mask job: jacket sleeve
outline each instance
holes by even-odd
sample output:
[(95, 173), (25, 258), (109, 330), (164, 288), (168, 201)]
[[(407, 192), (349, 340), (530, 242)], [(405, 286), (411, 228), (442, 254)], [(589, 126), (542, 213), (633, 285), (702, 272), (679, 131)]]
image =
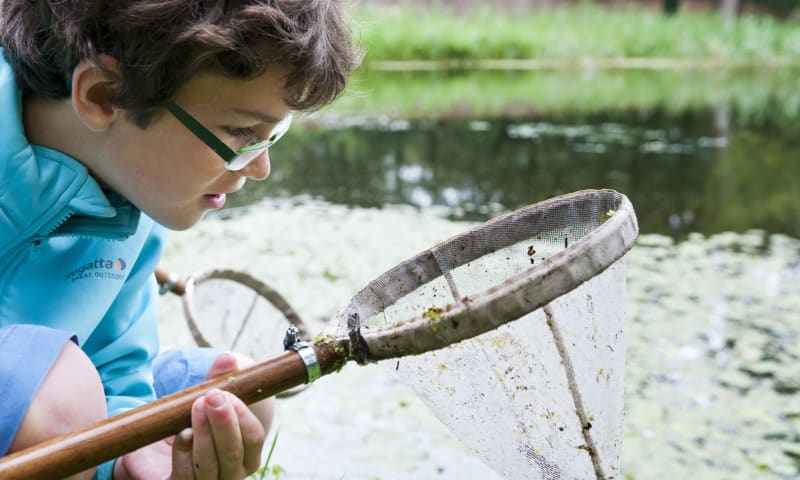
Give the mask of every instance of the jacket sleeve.
[(153, 272), (161, 256), (164, 236), (164, 229), (153, 222), (151, 232), (118, 295), (96, 329), (83, 345), (84, 351), (89, 355), (99, 372), (105, 391), (109, 417), (153, 400), (155, 396), (153, 385), (151, 364), (159, 349), (157, 326), (157, 288)]

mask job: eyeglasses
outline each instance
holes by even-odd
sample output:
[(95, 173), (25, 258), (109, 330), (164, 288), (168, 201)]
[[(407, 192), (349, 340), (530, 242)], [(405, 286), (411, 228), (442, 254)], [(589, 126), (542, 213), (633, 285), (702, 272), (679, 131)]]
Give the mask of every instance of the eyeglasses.
[(233, 150), (212, 132), (174, 102), (169, 102), (166, 107), (169, 112), (188, 129), (213, 150), (225, 161), (227, 170), (236, 171), (243, 169), (265, 150), (275, 144), (288, 130), (291, 124), (292, 116), (288, 115), (275, 126), (270, 137), (250, 144), (238, 150)]

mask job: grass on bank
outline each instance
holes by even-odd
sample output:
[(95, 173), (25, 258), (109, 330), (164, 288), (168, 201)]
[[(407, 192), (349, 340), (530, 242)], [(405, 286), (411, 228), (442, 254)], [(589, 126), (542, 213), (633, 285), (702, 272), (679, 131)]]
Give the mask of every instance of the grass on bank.
[(356, 32), (366, 49), (365, 68), (381, 67), (382, 62), (440, 61), (449, 62), (449, 66), (470, 65), (470, 61), (490, 59), (534, 59), (581, 65), (588, 59), (612, 59), (621, 58), (699, 60), (732, 65), (800, 63), (800, 17), (782, 21), (766, 16), (742, 16), (728, 24), (717, 13), (684, 13), (669, 18), (657, 11), (634, 9), (607, 9), (588, 4), (554, 9), (544, 9), (536, 13), (513, 15), (485, 7), (477, 7), (461, 14), (435, 8), (372, 6), (363, 2), (352, 11)]
[(254, 474), (249, 477), (249, 480), (266, 480), (273, 477), (275, 480), (279, 480), (283, 476), (284, 472), (283, 468), (278, 464), (270, 466), (271, 459), (275, 449), (280, 431), (278, 428), (275, 433), (269, 449), (263, 464)]

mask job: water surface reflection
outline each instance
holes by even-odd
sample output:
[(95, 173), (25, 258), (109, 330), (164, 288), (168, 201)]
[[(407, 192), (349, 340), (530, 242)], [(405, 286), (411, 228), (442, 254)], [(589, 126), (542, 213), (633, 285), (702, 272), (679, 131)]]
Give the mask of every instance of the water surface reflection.
[(800, 237), (800, 197), (797, 193), (800, 164), (793, 159), (800, 144), (800, 129), (795, 122), (772, 122), (768, 120), (741, 125), (732, 124), (730, 112), (723, 108), (674, 114), (661, 111), (617, 111), (586, 115), (554, 115), (507, 118), (358, 121), (351, 117), (349, 123), (301, 128), (293, 132), (272, 150), (273, 174), (267, 182), (250, 184), (234, 201), (245, 205), (261, 198), (306, 194), (344, 205), (378, 207), (388, 204), (411, 204), (422, 208), (436, 205), (448, 207), (451, 219), (484, 219), (499, 212), (583, 188), (611, 188), (627, 193), (636, 207), (642, 233), (660, 233), (680, 237), (690, 232), (744, 231), (753, 228)]

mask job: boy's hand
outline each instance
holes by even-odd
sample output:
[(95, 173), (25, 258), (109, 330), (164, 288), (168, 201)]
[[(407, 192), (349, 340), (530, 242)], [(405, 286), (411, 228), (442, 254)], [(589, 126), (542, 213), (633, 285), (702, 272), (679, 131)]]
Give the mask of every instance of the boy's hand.
[[(262, 447), (266, 434), (261, 421), (244, 403), (233, 394), (213, 389), (194, 402), (191, 414), (192, 427), (183, 431), (178, 435), (147, 446), (120, 458), (116, 465), (114, 479), (119, 480), (149, 480), (153, 479), (192, 480), (242, 479), (257, 470), (260, 464)], [(210, 367), (207, 378), (213, 378), (236, 369), (236, 358), (229, 354), (221, 354)]]
[(259, 468), (265, 432), (260, 422), (241, 400), (229, 393), (218, 390), (212, 390), (194, 403), (192, 410), (192, 431), (184, 431), (175, 438), (172, 453), (172, 471), (171, 480), (208, 479), (242, 479)]

